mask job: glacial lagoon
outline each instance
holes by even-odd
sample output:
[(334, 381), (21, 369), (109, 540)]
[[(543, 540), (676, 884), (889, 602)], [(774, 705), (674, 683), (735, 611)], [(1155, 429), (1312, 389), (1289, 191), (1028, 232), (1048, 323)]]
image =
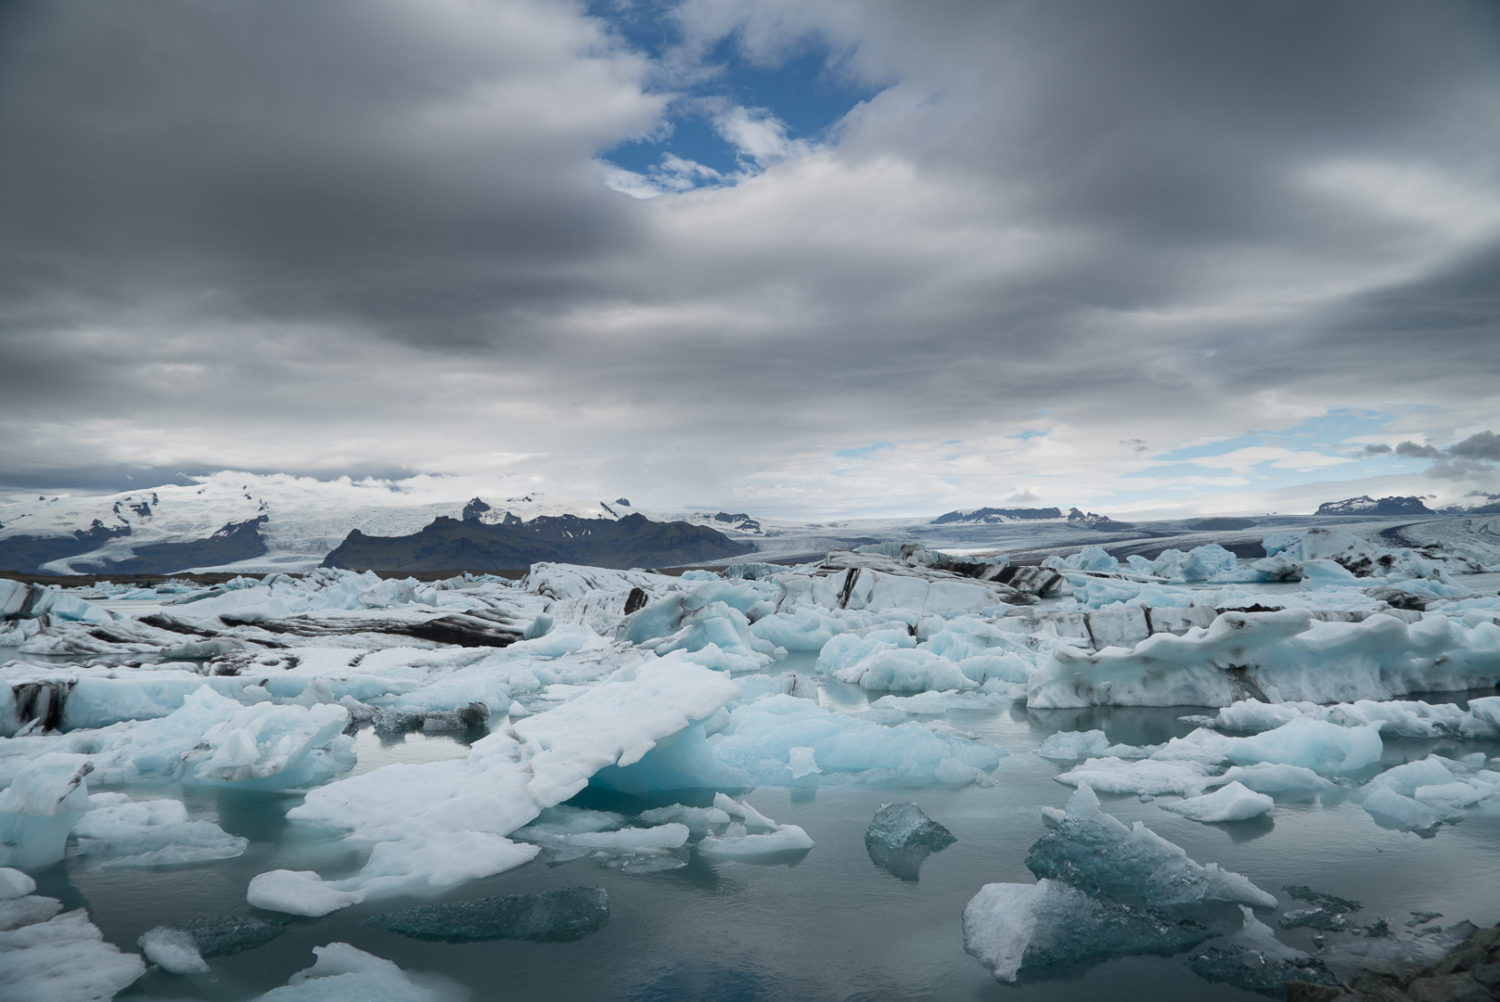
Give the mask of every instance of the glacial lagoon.
[[(701, 588), (718, 597), (672, 613), (623, 647), (598, 578), (570, 598), (517, 594), (526, 584), (466, 583), (432, 607), (472, 605), (477, 594), (550, 619), (535, 637), (498, 651), (428, 646), (408, 653), (424, 670), (369, 669), (399, 690), (405, 726), (354, 721), (339, 740), (332, 784), (468, 759), (471, 745), (545, 715), (614, 680), (612, 660), (693, 658), (675, 678), (730, 677), (741, 693), (710, 714), (702, 736), (660, 738), (628, 782), (608, 769), (511, 836), (541, 846), (531, 861), (421, 895), (382, 892), (314, 917), (250, 907), (246, 888), (267, 872), (310, 871), (328, 886), (369, 887), (369, 843), (294, 817), (305, 795), (156, 768), (128, 749), (101, 763), (87, 783), (91, 813), (109, 805), (109, 793), (181, 800), (189, 817), (247, 841), (238, 856), (170, 866), (127, 865), (68, 840), (61, 862), (30, 867), (37, 894), (85, 912), (107, 942), (130, 954), (147, 931), (207, 915), (262, 921), (248, 949), (206, 956), (208, 973), (174, 974), (154, 965), (117, 994), (121, 999), (312, 999), (324, 978), (296, 981), (328, 944), (344, 944), (400, 968), (394, 997), (491, 999), (1245, 999), (1262, 996), (1196, 975), (1187, 961), (1205, 947), (1253, 944), (1235, 903), (1206, 900), (1173, 915), (1202, 925), (1212, 938), (1169, 955), (1096, 956), (1038, 967), (1023, 961), (1014, 981), (1001, 981), (966, 948), (963, 913), (985, 884), (1034, 885), (1026, 855), (1073, 796), (1084, 761), (1126, 787), (1147, 783), (1131, 763), (1156, 762), (1180, 792), (1098, 792), (1101, 811), (1127, 825), (1138, 822), (1197, 862), (1240, 875), (1275, 900), (1253, 910), (1286, 952), (1320, 959), (1339, 975), (1385, 957), (1431, 957), (1465, 919), (1482, 926), (1500, 920), (1500, 793), (1492, 685), (1439, 694), (1410, 691), (1370, 704), (1332, 699), (1261, 703), (1293, 723), (1211, 728), (1219, 707), (1099, 705), (1028, 707), (1028, 684), (1005, 679), (1016, 663), (971, 659), (1012, 655), (1034, 673), (1047, 670), (1060, 639), (986, 633), (982, 614), (910, 615), (867, 595), (863, 610), (817, 604), (751, 615), (777, 579), (727, 581), (706, 575), (652, 582), (655, 610)], [(287, 668), (285, 649), (227, 645), (201, 662), (159, 662), (147, 651), (78, 653), (87, 633), (60, 619), (36, 636), (60, 642), (0, 656), (12, 681), (101, 661), (77, 677), (198, 677), (265, 689), (245, 706), (290, 707), (396, 705), (350, 663), (373, 625), (408, 613), (412, 597), (346, 574), (300, 590), (328, 599), (304, 603), (304, 615), (344, 621), (342, 648), (305, 646), (300, 664)], [(389, 916), (410, 909), (583, 887), (606, 892), (608, 922), (569, 940), (448, 942), (392, 932)], [(1230, 767), (1300, 761), (1317, 786), (1269, 793), (1275, 806), (1246, 820), (1202, 824), (1169, 809), (1187, 794), (1214, 789)], [(1283, 606), (1319, 605), (1345, 613), (1310, 631), (1354, 665), (1350, 638), (1397, 627), (1346, 613), (1368, 608), (1367, 581), (1326, 592), (1284, 583), (1178, 584), (1221, 601), (1227, 588)], [(880, 865), (864, 839), (873, 815), (887, 802), (913, 802), (956, 839), (905, 869)], [(1450, 661), (1491, 667), (1493, 575), (1452, 576)], [(483, 725), (456, 726), (450, 717), (479, 668), (511, 664), (504, 696)], [(780, 615), (780, 632), (842, 623), (865, 647), (764, 651), (768, 630), (745, 629)], [(853, 666), (883, 664), (881, 678), (962, 669), (994, 673), (956, 689), (863, 687)], [(47, 748), (104, 756), (75, 729), (5, 738), (9, 782), (20, 759)], [(760, 815), (770, 833), (801, 831), (813, 845), (786, 851), (710, 851), (714, 839), (730, 842)], [(868, 728), (895, 745), (932, 739), (952, 754), (910, 771), (888, 768)], [(1294, 887), (1361, 903), (1325, 929), (1282, 923), (1307, 906)], [(733, 768), (755, 782), (649, 789), (660, 777)], [(1023, 611), (1032, 621), (1076, 609), (1090, 582), (1081, 578), (1073, 595), (1045, 597)], [(1254, 733), (1313, 734), (1326, 745), (1247, 750)], [(1386, 783), (1397, 813), (1381, 811), (1380, 776), (1414, 762), (1428, 779)], [(617, 830), (662, 832), (654, 847), (595, 839)], [(769, 718), (734, 717), (750, 705), (773, 708), (790, 729), (768, 738)], [(1294, 685), (1266, 657), (1258, 688)], [(740, 820), (708, 820), (717, 803), (749, 807)], [(565, 624), (611, 623), (596, 644)], [(689, 818), (692, 834), (670, 839), (668, 816)], [(881, 632), (911, 619), (908, 645)], [(0, 964), (26, 965), (25, 949), (0, 955)], [(79, 681), (69, 695), (85, 713), (87, 686)], [(940, 578), (920, 568), (899, 587)], [(234, 663), (238, 674), (213, 676), (207, 666)], [(641, 587), (644, 579), (619, 576), (615, 590)], [(412, 832), (420, 871), (424, 833)], [(260, 602), (252, 586), (235, 603)], [(465, 793), (434, 785), (434, 798)], [(988, 652), (963, 647), (963, 631)]]

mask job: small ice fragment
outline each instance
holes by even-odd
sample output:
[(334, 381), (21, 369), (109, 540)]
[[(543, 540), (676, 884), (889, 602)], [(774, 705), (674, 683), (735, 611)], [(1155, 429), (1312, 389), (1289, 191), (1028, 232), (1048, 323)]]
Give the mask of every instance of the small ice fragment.
[(358, 891), (343, 891), (331, 886), (313, 871), (294, 871), (279, 869), (259, 874), (250, 880), (246, 896), (248, 903), (258, 908), (309, 917), (318, 917), (362, 901), (365, 895)]
[(8, 867), (0, 867), (0, 900), (7, 900), (24, 896), (33, 893), (36, 888), (35, 881), (28, 875), (19, 870)]
[(425, 905), (378, 915), (369, 920), (369, 924), (415, 938), (449, 942), (465, 942), (504, 939), (556, 942), (573, 941), (601, 928), (609, 921), (608, 891), (598, 887), (572, 887), (539, 894), (507, 895), (441, 905)]
[(1229, 822), (1246, 820), (1263, 814), (1274, 806), (1274, 800), (1268, 795), (1252, 791), (1235, 780), (1211, 793), (1163, 805), (1163, 809), (1181, 814), (1193, 820), (1203, 822)]
[(325, 1002), (363, 999), (396, 1002), (444, 1002), (452, 997), (451, 993), (438, 987), (429, 987), (430, 976), (424, 977), (420, 983), (407, 975), (395, 963), (364, 952), (346, 943), (337, 942), (312, 949), (317, 959), (312, 967), (293, 974), (288, 984), (257, 997), (253, 1002)]
[(200, 953), (193, 937), (185, 930), (163, 926), (158, 926), (139, 936), (138, 944), (147, 959), (173, 974), (191, 974), (208, 972), (209, 968)]
[(920, 866), (927, 856), (952, 844), (956, 839), (948, 829), (929, 818), (913, 803), (885, 804), (878, 810), (865, 833), (865, 844), (872, 862), (901, 879), (918, 880)]

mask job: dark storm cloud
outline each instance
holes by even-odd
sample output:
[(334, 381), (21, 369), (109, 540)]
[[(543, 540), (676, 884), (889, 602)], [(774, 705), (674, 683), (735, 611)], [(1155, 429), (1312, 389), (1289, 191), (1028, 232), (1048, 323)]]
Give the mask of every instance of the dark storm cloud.
[[(573, 295), (592, 258), (619, 252), (632, 227), (609, 191), (576, 183), (602, 138), (650, 123), (650, 102), (629, 95), (629, 78), (621, 74), (620, 123), (611, 125), (604, 110), (579, 109), (546, 51), (586, 50), (595, 40), (558, 17), (461, 16), (462, 6), (347, 2), (223, 4), (123, 1), (115, 4), (11, 4), (0, 41), (0, 125), (14, 154), (0, 159), (0, 209), (7, 221), (0, 298), (29, 310), (20, 323), (86, 322), (102, 312), (157, 300), (196, 299), (206, 319), (340, 320), (426, 342), (472, 339), (488, 314), (525, 311)], [(573, 120), (537, 128), (553, 111)]]
[[(283, 443), (289, 467), (326, 472), (429, 464), (462, 451), (548, 454), (546, 473), (642, 477), (678, 489), (748, 468), (775, 476), (789, 456), (927, 436), (939, 441), (1007, 429), (1042, 409), (1073, 428), (1073, 474), (1143, 438), (1157, 448), (1299, 419), (1311, 409), (1402, 402), (1453, 412), (1449, 427), (1391, 432), (1448, 442), (1473, 426), (1500, 368), (1500, 129), (1500, 8), (1478, 2), (889, 4), (771, 0), (681, 3), (682, 59), (728, 41), (768, 64), (812, 38), (828, 47), (830, 67), (884, 89), (847, 116), (826, 145), (725, 189), (636, 202), (604, 187), (596, 157), (616, 143), (667, 125), (650, 81), (671, 78), (568, 3), (329, 0), (235, 4), (117, 0), (110, 3), (11, 3), (0, 14), (0, 395), (0, 468), (102, 482), (121, 475), (121, 458), (152, 470), (203, 462), (268, 468), (269, 444)], [(1491, 459), (1489, 439), (1450, 450), (1454, 471)]]
[(1394, 448), (1395, 455), (1405, 458), (1437, 458), (1443, 455), (1442, 451), (1430, 445), (1425, 445), (1409, 441), (1403, 441)]
[(1500, 437), (1491, 431), (1482, 431), (1467, 438), (1450, 447), (1448, 451), (1450, 455), (1462, 459), (1496, 462), (1500, 462)]

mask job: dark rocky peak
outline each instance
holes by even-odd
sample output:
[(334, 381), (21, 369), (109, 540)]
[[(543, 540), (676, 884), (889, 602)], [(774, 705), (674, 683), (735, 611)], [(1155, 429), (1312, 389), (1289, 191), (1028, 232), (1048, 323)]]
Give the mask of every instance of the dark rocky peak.
[(462, 522), (479, 522), (481, 513), (492, 510), (491, 506), (476, 496), (469, 501), (462, 510)]
[(1434, 514), (1418, 496), (1388, 496), (1377, 500), (1365, 495), (1357, 497), (1322, 503), (1315, 513), (1319, 515), (1413, 515)]

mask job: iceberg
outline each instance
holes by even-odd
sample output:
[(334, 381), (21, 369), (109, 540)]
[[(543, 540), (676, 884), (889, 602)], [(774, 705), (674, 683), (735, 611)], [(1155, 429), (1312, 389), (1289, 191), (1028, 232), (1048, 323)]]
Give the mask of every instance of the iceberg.
[(300, 914), (324, 914), (368, 898), (407, 893), (429, 894), (517, 866), (534, 857), (538, 849), (505, 838), (549, 808), (577, 794), (606, 765), (630, 766), (660, 742), (714, 713), (739, 692), (727, 676), (691, 663), (681, 652), (622, 668), (608, 679), (554, 708), (516, 722), (474, 743), (467, 758), (417, 764), (396, 764), (317, 787), (287, 815), (292, 821), (344, 832), (346, 837), (373, 847), (361, 872), (338, 881), (325, 881), (309, 871), (269, 871), (252, 879), (247, 897), (253, 905)]
[(1098, 799), (1087, 784), (1081, 784), (1070, 798), (1065, 811), (1050, 810), (1043, 816), (1051, 828), (1030, 847), (1025, 864), (1038, 878), (1056, 879), (1100, 899), (1158, 907), (1220, 901), (1274, 908), (1276, 899), (1241, 875), (1220, 869), (1217, 864), (1199, 865), (1184, 850), (1138, 823), (1129, 827), (1101, 810)]
[(60, 752), (49, 752), (38, 757), (0, 793), (0, 866), (31, 870), (62, 860), (65, 855), (66, 843), (75, 824), (88, 810), (89, 800), (85, 779), (91, 768), (86, 757)]
[(985, 885), (967, 904), (962, 915), (964, 945), (999, 981), (1014, 982), (1021, 972), (1123, 954), (1147, 953), (1170, 954), (1198, 945), (1214, 933), (1195, 921), (1173, 917), (1152, 909), (1100, 900), (1062, 882), (1043, 878), (1034, 884), (994, 883)]
[(1090, 653), (1064, 646), (1028, 680), (1027, 701), (1030, 707), (1053, 708), (1105, 705), (1166, 706), (1185, 705), (1225, 707), (1248, 697), (1271, 701), (1306, 700), (1318, 703), (1390, 698), (1412, 692), (1489, 688), (1500, 682), (1500, 626), (1486, 622), (1468, 628), (1445, 617), (1428, 617), (1411, 624), (1381, 613), (1357, 622), (1321, 622), (1302, 609), (1274, 612), (1224, 612), (1205, 630), (1191, 629), (1184, 635), (1154, 634), (1130, 649), (1110, 648)]

